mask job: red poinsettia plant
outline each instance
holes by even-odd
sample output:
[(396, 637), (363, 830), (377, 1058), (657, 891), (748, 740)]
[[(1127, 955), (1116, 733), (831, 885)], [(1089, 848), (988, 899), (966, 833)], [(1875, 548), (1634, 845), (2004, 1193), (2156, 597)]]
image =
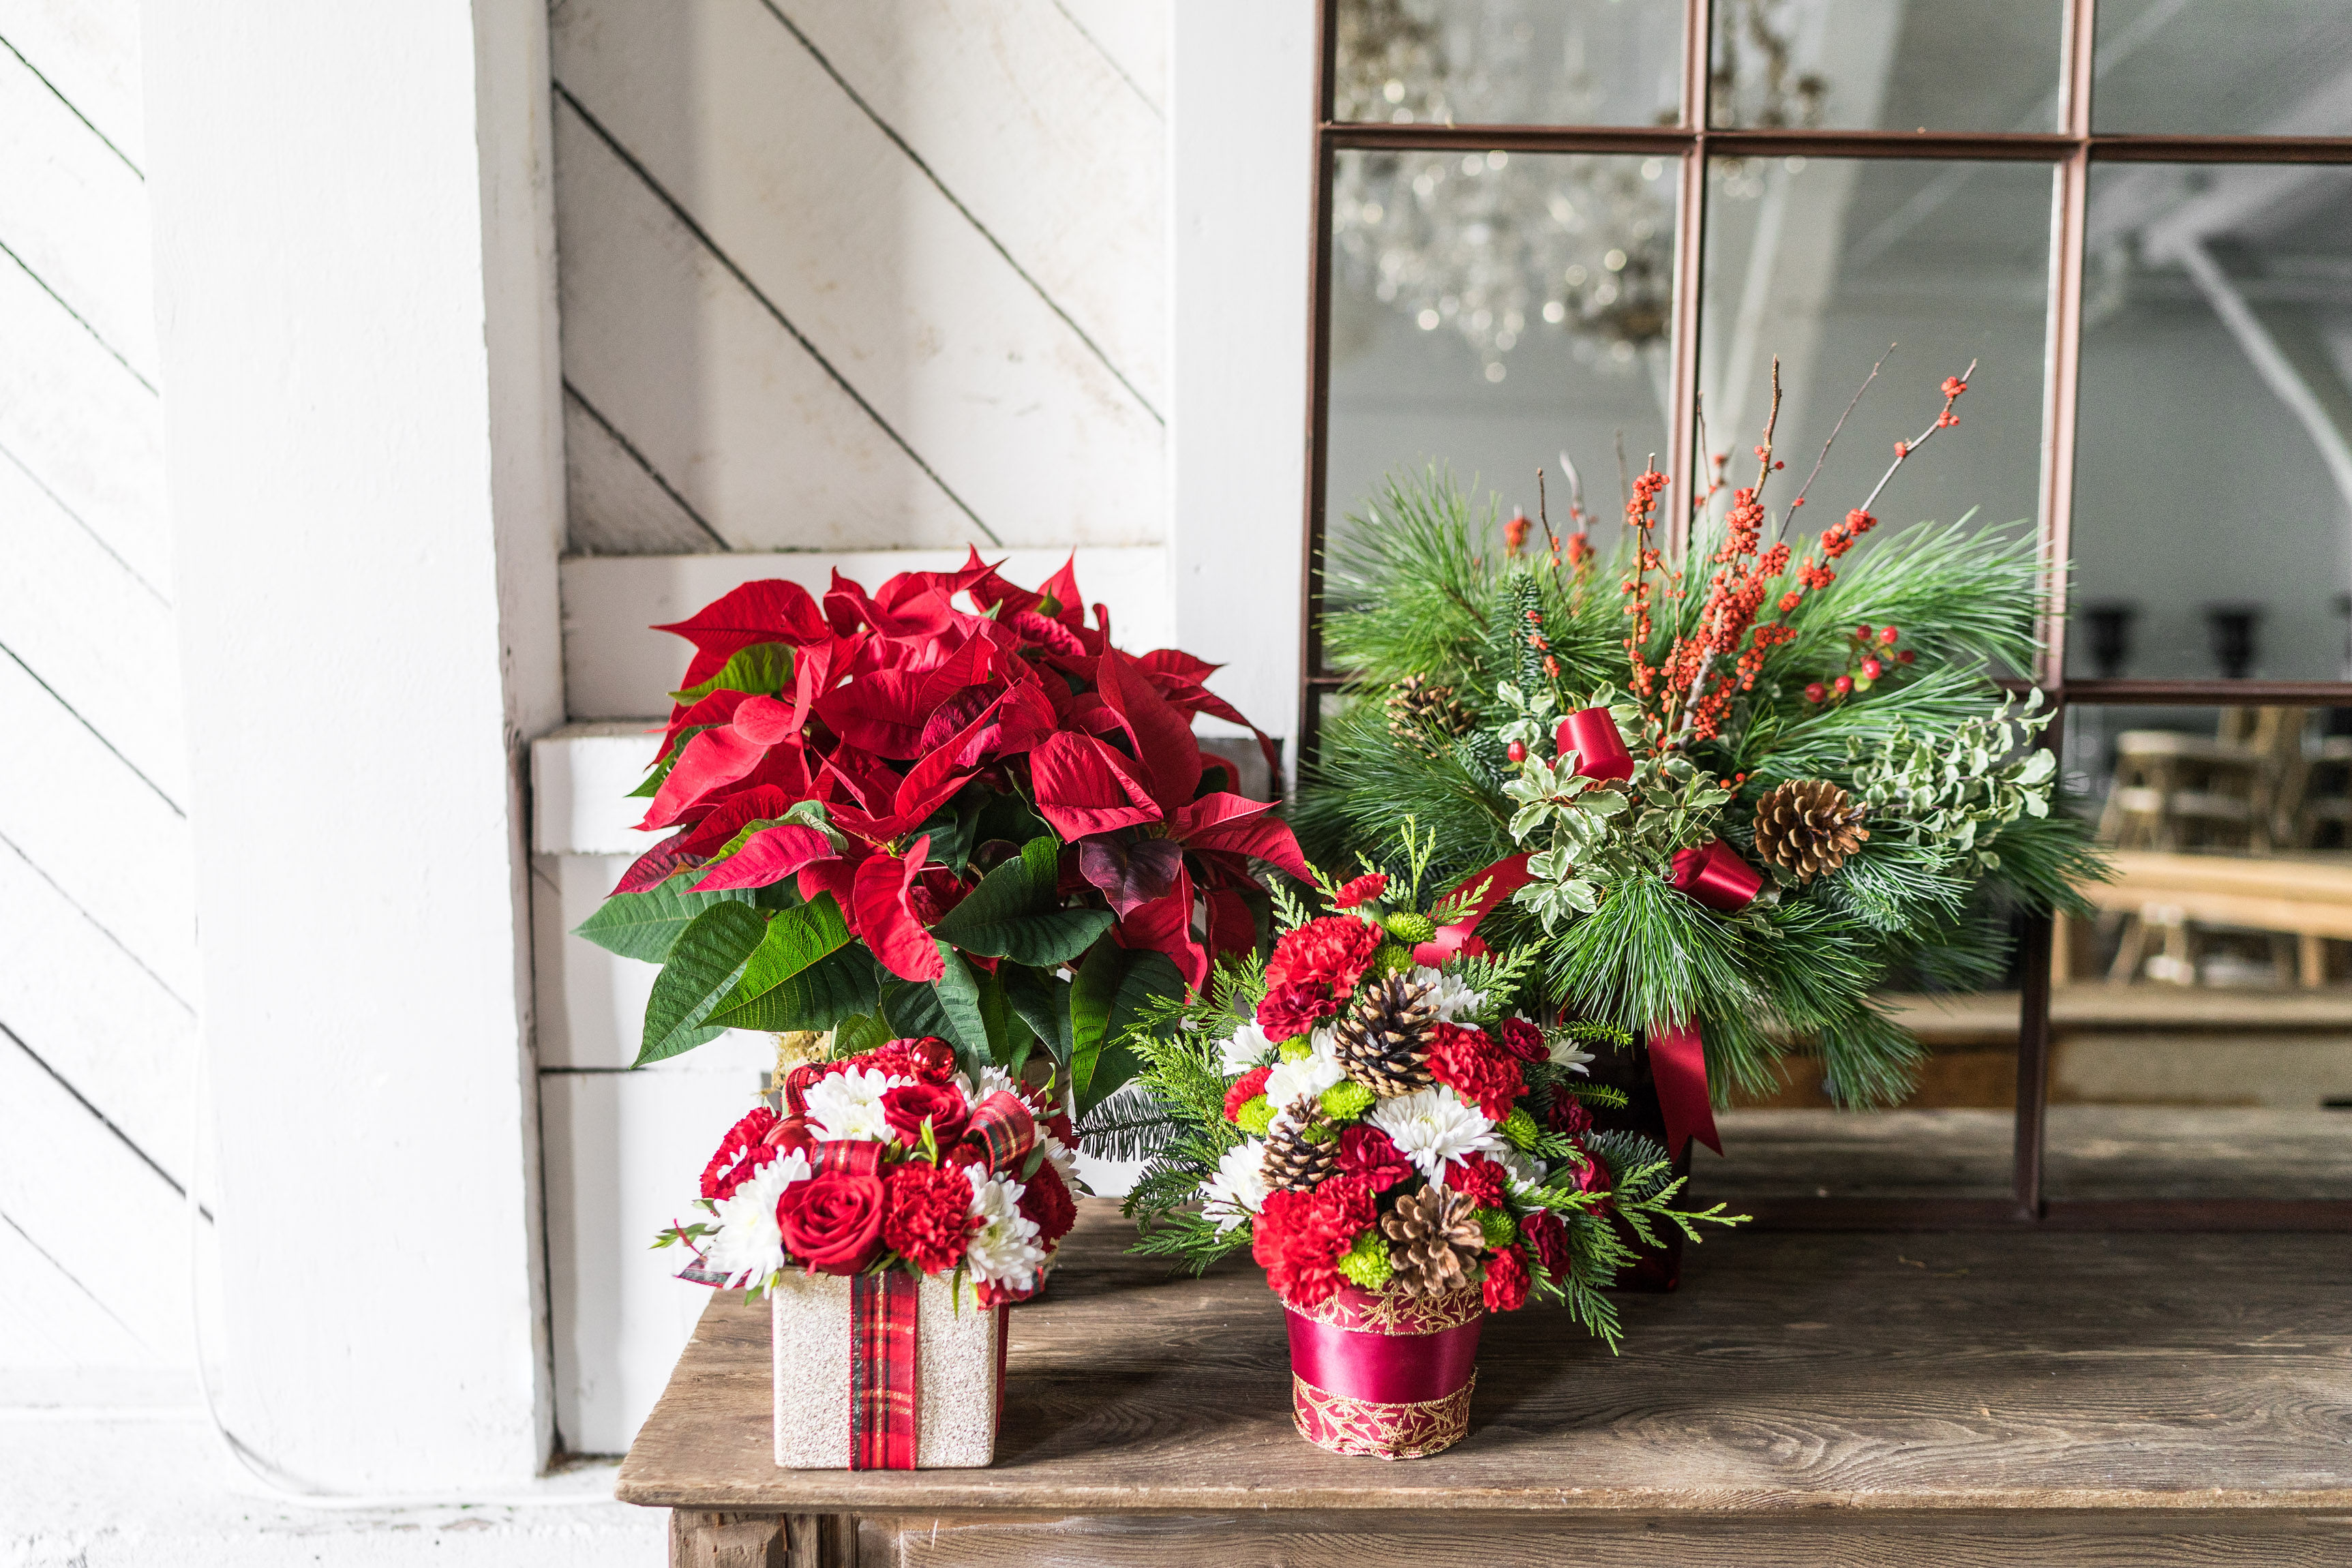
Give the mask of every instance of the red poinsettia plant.
[(839, 1031), (847, 1039), (944, 1038), (971, 1073), (992, 1062), (1019, 1072), (1041, 1047), (1085, 1107), (1132, 1072), (1117, 1042), (1143, 1002), (1203, 985), (1215, 954), (1253, 949), (1266, 916), (1261, 879), (1269, 868), (1308, 877), (1296, 840), (1267, 803), (1241, 795), (1230, 764), (1204, 754), (1192, 730), (1195, 714), (1248, 722), (1202, 683), (1216, 667), (1173, 648), (1132, 655), (1113, 647), (1105, 606), (1087, 621), (1071, 563), (1034, 592), (1010, 583), (974, 552), (960, 571), (902, 573), (871, 592), (835, 573), (823, 599), (785, 580), (747, 583), (668, 630), (695, 648), (642, 795), (651, 797), (642, 827), (669, 834), (636, 860), (580, 935), (664, 966), (647, 1008), (640, 1064), (687, 1050), (726, 1027)]
[(983, 1068), (977, 1079), (961, 1070), (954, 1049), (938, 1038), (895, 1039), (856, 1055), (796, 1066), (784, 1079), (782, 1115), (763, 1103), (729, 1131), (702, 1173), (698, 1206), (709, 1217), (663, 1230), (655, 1246), (683, 1245), (695, 1258), (680, 1276), (708, 1285), (764, 1290), (787, 1267), (841, 1276), (892, 1269), (971, 1279), (980, 1306), (1023, 1300), (1041, 1287), (1052, 1257), (1076, 1217), (1069, 1186), (1073, 1136), (1066, 1116), (997, 1068)]

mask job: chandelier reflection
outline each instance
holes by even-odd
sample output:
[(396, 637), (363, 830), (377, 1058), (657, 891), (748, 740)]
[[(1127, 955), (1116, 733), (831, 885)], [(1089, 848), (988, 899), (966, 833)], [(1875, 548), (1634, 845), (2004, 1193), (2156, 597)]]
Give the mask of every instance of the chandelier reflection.
[[(1506, 356), (1541, 327), (1564, 332), (1580, 362), (1631, 368), (1671, 331), (1675, 172), (1670, 160), (1594, 154), (1365, 151), (1340, 161), (1333, 193), (1334, 258), (1351, 281), (1427, 331), (1454, 331), (1470, 344), (1490, 383), (1506, 379)], [(1538, 74), (1530, 65), (1538, 14), (1559, 9), (1530, 0), (1489, 0), (1474, 7), (1427, 0), (1344, 0), (1339, 10), (1334, 105), (1339, 121), (1454, 124), (1456, 102), (1477, 105), (1479, 120), (1563, 124), (1591, 123), (1603, 84), (1588, 62), (1580, 16), (1567, 17), (1559, 71)], [(1790, 78), (1786, 40), (1771, 25), (1779, 0), (1727, 0), (1720, 17), (1744, 34), (1748, 50), (1726, 55), (1737, 76), (1714, 84), (1718, 102), (1791, 124), (1817, 120), (1822, 89), (1817, 78)]]

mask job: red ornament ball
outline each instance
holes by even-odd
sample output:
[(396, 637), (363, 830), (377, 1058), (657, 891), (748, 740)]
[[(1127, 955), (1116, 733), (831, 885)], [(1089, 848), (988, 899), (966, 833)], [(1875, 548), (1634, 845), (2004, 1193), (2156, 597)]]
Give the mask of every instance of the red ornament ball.
[(1854, 683), (1851, 676), (1840, 675), (1835, 679), (1832, 684), (1837, 694), (1842, 697), (1849, 694), (1853, 691)]
[(1804, 697), (1810, 703), (1819, 703), (1824, 700), (1827, 694), (1827, 689), (1822, 683), (1817, 681), (1808, 684), (1804, 690)]
[(1860, 666), (1862, 675), (1874, 680), (1879, 678), (1883, 672), (1883, 667), (1881, 661), (1874, 657), (1864, 660)]
[(1892, 646), (1899, 639), (1899, 631), (1897, 627), (1890, 625), (1881, 629), (1878, 635), (1878, 639), (1882, 645)]
[(1523, 742), (1515, 741), (1510, 742), (1507, 748), (1507, 755), (1509, 761), (1515, 764), (1524, 762), (1528, 750)]

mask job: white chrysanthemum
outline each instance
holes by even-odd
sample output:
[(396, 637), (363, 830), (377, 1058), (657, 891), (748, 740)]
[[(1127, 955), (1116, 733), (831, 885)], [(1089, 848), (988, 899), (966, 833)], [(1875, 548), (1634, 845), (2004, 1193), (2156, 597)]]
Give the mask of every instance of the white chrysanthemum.
[(1038, 1269), (1047, 1258), (1047, 1248), (1039, 1241), (1039, 1226), (1018, 1210), (1017, 1203), (1024, 1189), (1021, 1184), (991, 1177), (983, 1167), (975, 1164), (964, 1168), (973, 1190), (971, 1212), (982, 1221), (968, 1243), (967, 1263), (974, 1276), (1004, 1289), (1024, 1292), (1034, 1287)]
[(989, 1065), (982, 1067), (977, 1086), (966, 1076), (959, 1073), (958, 1080), (974, 1108), (996, 1092), (1015, 1092), (1013, 1082), (1009, 1073), (1000, 1066)]
[(1553, 1039), (1549, 1047), (1549, 1060), (1553, 1066), (1583, 1074), (1587, 1073), (1589, 1064), (1595, 1059), (1593, 1053), (1581, 1049), (1577, 1041), (1562, 1034)]
[(1213, 1219), (1219, 1232), (1231, 1230), (1260, 1208), (1267, 1194), (1261, 1168), (1265, 1142), (1262, 1139), (1246, 1139), (1222, 1155), (1216, 1173), (1201, 1186), (1205, 1215)]
[(1472, 989), (1459, 975), (1448, 975), (1437, 969), (1417, 965), (1411, 973), (1412, 981), (1429, 987), (1427, 1004), (1441, 1019), (1451, 1022), (1465, 1015), (1475, 1015), (1485, 1006), (1486, 994)]
[(1542, 1184), (1548, 1173), (1545, 1163), (1533, 1156), (1512, 1147), (1506, 1147), (1491, 1155), (1508, 1173), (1508, 1190), (1513, 1195), (1525, 1198)]
[(1242, 1024), (1221, 1047), (1221, 1071), (1228, 1078), (1238, 1076), (1267, 1062), (1276, 1045), (1255, 1021)]
[(1300, 1060), (1278, 1060), (1269, 1073), (1264, 1090), (1270, 1105), (1278, 1110), (1287, 1108), (1302, 1097), (1315, 1097), (1344, 1079), (1346, 1074), (1336, 1055), (1336, 1034), (1328, 1028), (1315, 1030), (1310, 1037), (1310, 1054)]
[(805, 1092), (808, 1118), (827, 1141), (887, 1141), (891, 1136), (881, 1101), (885, 1091), (909, 1084), (913, 1080), (887, 1075), (881, 1068), (852, 1068), (827, 1076), (809, 1085)]
[(718, 1230), (707, 1245), (705, 1258), (710, 1270), (726, 1275), (729, 1288), (763, 1286), (785, 1263), (785, 1252), (776, 1213), (778, 1200), (787, 1186), (814, 1173), (805, 1154), (795, 1150), (766, 1165), (714, 1206)]
[(1052, 1133), (1040, 1125), (1036, 1137), (1037, 1145), (1045, 1151), (1045, 1161), (1054, 1166), (1066, 1184), (1076, 1190), (1076, 1153)]
[(1433, 1185), (1442, 1187), (1444, 1164), (1479, 1152), (1493, 1153), (1507, 1147), (1490, 1121), (1475, 1107), (1463, 1102), (1450, 1087), (1440, 1086), (1378, 1101), (1365, 1120), (1386, 1134)]

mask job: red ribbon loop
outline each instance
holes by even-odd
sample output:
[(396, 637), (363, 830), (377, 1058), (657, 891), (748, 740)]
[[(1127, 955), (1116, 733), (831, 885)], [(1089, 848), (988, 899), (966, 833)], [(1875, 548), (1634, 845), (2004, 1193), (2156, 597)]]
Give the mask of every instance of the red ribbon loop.
[(1658, 1097), (1671, 1157), (1679, 1158), (1694, 1136), (1720, 1155), (1723, 1151), (1713, 1114), (1702, 1038), (1695, 1020), (1686, 1018), (1669, 1025), (1651, 1027), (1647, 1032), (1653, 1081)]
[(884, 1145), (877, 1142), (863, 1140), (825, 1141), (816, 1144), (810, 1156), (814, 1173), (835, 1172), (850, 1175), (869, 1176), (878, 1174), (883, 1160)]
[(1737, 913), (1748, 907), (1760, 889), (1763, 878), (1718, 837), (1704, 847), (1682, 849), (1675, 855), (1670, 880), (1673, 886), (1708, 908), (1726, 913)]
[(972, 1153), (991, 1175), (1018, 1168), (1035, 1145), (1037, 1130), (1034, 1114), (1024, 1101), (1012, 1092), (998, 1090), (988, 1096), (974, 1111), (963, 1133), (960, 1147)]
[(1561, 721), (1554, 736), (1558, 752), (1563, 754), (1572, 750), (1579, 753), (1578, 773), (1600, 781), (1630, 779), (1635, 764), (1610, 710), (1602, 706), (1571, 712)]
[(1441, 900), (1441, 905), (1484, 887), (1466, 916), (1459, 921), (1438, 929), (1430, 941), (1415, 945), (1412, 954), (1415, 964), (1438, 968), (1456, 955), (1476, 956), (1486, 951), (1483, 942), (1474, 935), (1476, 927), (1487, 913), (1532, 879), (1527, 868), (1528, 854), (1523, 853), (1502, 859), (1466, 878)]

